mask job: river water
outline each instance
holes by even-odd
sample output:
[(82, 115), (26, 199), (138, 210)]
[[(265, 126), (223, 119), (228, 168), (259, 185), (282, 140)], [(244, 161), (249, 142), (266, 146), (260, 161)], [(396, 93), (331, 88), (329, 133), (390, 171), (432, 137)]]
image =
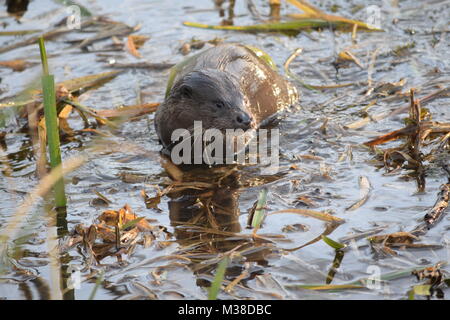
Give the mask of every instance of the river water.
[[(384, 228), (381, 234), (412, 230), (435, 203), (440, 186), (448, 180), (439, 163), (448, 162), (448, 145), (441, 162), (426, 163), (426, 189), (419, 193), (416, 180), (407, 168), (388, 174), (372, 152), (361, 145), (373, 137), (403, 127), (406, 112), (351, 130), (345, 126), (370, 115), (397, 109), (409, 103), (408, 94), (410, 88), (416, 88), (416, 97), (421, 98), (449, 84), (449, 1), (320, 1), (322, 10), (362, 21), (368, 20), (368, 4), (375, 5), (383, 32), (357, 32), (356, 43), (352, 43), (352, 33), (326, 30), (304, 32), (291, 36), (275, 33), (255, 34), (190, 28), (182, 25), (183, 20), (218, 25), (227, 15), (228, 2), (223, 3), (225, 17), (220, 17), (220, 10), (209, 0), (163, 1), (86, 0), (78, 2), (94, 13), (131, 26), (141, 25), (137, 35), (149, 36), (149, 40), (138, 50), (143, 58), (139, 59), (123, 51), (101, 51), (111, 40), (96, 42), (85, 52), (70, 43), (91, 33), (71, 32), (46, 43), (51, 71), (57, 82), (112, 70), (107, 65), (112, 59), (123, 62), (179, 63), (184, 57), (178, 49), (194, 37), (203, 40), (218, 38), (259, 47), (270, 54), (282, 73), (284, 61), (298, 48), (303, 48), (303, 53), (290, 64), (291, 71), (313, 86), (362, 82), (355, 86), (315, 91), (297, 85), (301, 95), (301, 109), (290, 113), (278, 126), (280, 133), (280, 173), (274, 176), (261, 176), (259, 167), (241, 167), (235, 177), (244, 187), (237, 188), (227, 185), (214, 191), (214, 201), (234, 212), (222, 221), (230, 231), (249, 236), (253, 230), (246, 229), (248, 213), (263, 186), (269, 189), (267, 207), (269, 212), (288, 208), (311, 209), (329, 213), (346, 221), (327, 236), (335, 240), (375, 228)], [(152, 193), (158, 185), (162, 190), (168, 177), (160, 162), (160, 147), (153, 125), (154, 114), (132, 121), (126, 122), (104, 137), (90, 133), (78, 134), (70, 139), (63, 139), (63, 160), (78, 154), (89, 154), (88, 162), (66, 177), (68, 231), (81, 223), (89, 226), (106, 209), (93, 203), (98, 191), (112, 201), (107, 208), (115, 210), (128, 204), (138, 216), (143, 216), (165, 231), (148, 247), (138, 246), (120, 262), (114, 257), (105, 258), (98, 264), (88, 265), (82, 250), (76, 247), (64, 253), (64, 265), (80, 272), (81, 284), (68, 297), (87, 300), (95, 286), (95, 277), (88, 277), (93, 272), (103, 272), (103, 278), (94, 299), (207, 299), (207, 286), (217, 265), (205, 263), (242, 242), (232, 236), (213, 244), (207, 235), (201, 244), (202, 235), (183, 228), (198, 195), (194, 192), (162, 197), (157, 209), (147, 209), (139, 191)], [(283, 250), (301, 246), (320, 235), (326, 229), (323, 221), (290, 213), (268, 216), (259, 234), (284, 235), (286, 242), (275, 239), (265, 245), (254, 245), (259, 249), (234, 259), (227, 272), (226, 280), (230, 282), (245, 270), (249, 273), (232, 292), (218, 294), (221, 299), (257, 299), (266, 298), (301, 299), (406, 299), (411, 288), (419, 282), (411, 275), (383, 283), (371, 289), (352, 289), (333, 291), (294, 289), (291, 285), (324, 284), (335, 257), (335, 250), (321, 240), (294, 251)], [(0, 299), (36, 299), (57, 296), (49, 251), (55, 243), (55, 228), (48, 225), (48, 199), (37, 203), (21, 222), (16, 238), (9, 241), (15, 252), (8, 257), (9, 265), (0, 276)], [(420, 243), (440, 245), (440, 248), (412, 248), (396, 250), (396, 256), (376, 254), (365, 237), (350, 244), (331, 284), (344, 284), (373, 275), (434, 264), (449, 260), (448, 236), (449, 218), (445, 217), (420, 239)], [(27, 193), (38, 183), (31, 139), (27, 132), (19, 129), (24, 122), (15, 116), (8, 116), (3, 128), (0, 183), (0, 227), (2, 231)], [(98, 109), (111, 109), (116, 106), (163, 101), (169, 70), (128, 69), (110, 82), (81, 96), (82, 104)], [(1, 31), (51, 28), (67, 15), (67, 8), (56, 1), (31, 1), (25, 14), (18, 20), (7, 14), (4, 6), (0, 12)], [(14, 97), (39, 77), (41, 70), (37, 45), (30, 45), (0, 54), (0, 60), (24, 59), (37, 64), (21, 72), (0, 68), (0, 99)], [(365, 96), (369, 77), (375, 84), (407, 81), (401, 89), (403, 96), (381, 97)], [(435, 121), (450, 122), (449, 99), (444, 97), (425, 104)], [(248, 10), (246, 1), (236, 1), (233, 23), (242, 26), (259, 22)], [(333, 64), (338, 53), (348, 49), (361, 61), (362, 69), (353, 63), (337, 72)], [(345, 210), (361, 198), (358, 180), (363, 175), (371, 184), (370, 198), (354, 211)], [(267, 1), (253, 0), (262, 20), (269, 12)], [(134, 183), (119, 178), (123, 173), (145, 175), (147, 180)], [(84, 125), (76, 113), (72, 113), (71, 126), (79, 131)], [(2, 36), (0, 47), (21, 40), (17, 36)], [(283, 3), (281, 13), (298, 13), (297, 8)], [(285, 232), (288, 225), (302, 225), (306, 231)], [(244, 241), (242, 245), (251, 252), (251, 246)]]

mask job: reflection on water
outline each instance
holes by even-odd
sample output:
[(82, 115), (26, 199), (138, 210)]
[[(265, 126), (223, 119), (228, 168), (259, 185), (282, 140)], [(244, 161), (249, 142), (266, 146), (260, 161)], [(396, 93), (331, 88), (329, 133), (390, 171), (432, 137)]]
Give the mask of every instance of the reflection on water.
[(219, 16), (222, 18), (221, 25), (233, 25), (233, 20), (235, 15), (234, 12), (235, 4), (235, 0), (228, 0), (230, 1), (222, 0), (213, 0), (214, 3), (219, 12)]
[[(241, 226), (239, 220), (240, 213), (239, 208), (239, 188), (242, 176), (239, 172), (233, 170), (231, 174), (220, 175), (213, 179), (215, 169), (195, 169), (194, 174), (188, 171), (187, 180), (182, 181), (189, 184), (189, 178), (194, 178), (196, 182), (202, 181), (210, 183), (213, 187), (200, 190), (189, 189), (170, 194), (170, 199), (168, 203), (171, 225), (175, 227), (174, 235), (181, 246), (180, 251), (193, 262), (193, 268), (196, 274), (208, 274), (217, 268), (218, 256), (228, 253), (235, 252), (236, 258), (227, 269), (226, 276), (232, 280), (243, 272), (243, 261), (248, 263), (255, 262), (260, 266), (267, 266), (267, 261), (263, 258), (274, 249), (268, 246), (268, 241), (240, 236)], [(258, 268), (257, 274), (262, 272), (262, 268)], [(209, 283), (199, 283), (209, 287)], [(255, 276), (250, 272), (248, 277)], [(218, 169), (222, 174), (224, 170)], [(202, 176), (207, 179), (202, 180)]]
[(18, 19), (22, 17), (27, 10), (29, 2), (29, 0), (6, 0), (7, 12), (12, 15), (16, 17)]

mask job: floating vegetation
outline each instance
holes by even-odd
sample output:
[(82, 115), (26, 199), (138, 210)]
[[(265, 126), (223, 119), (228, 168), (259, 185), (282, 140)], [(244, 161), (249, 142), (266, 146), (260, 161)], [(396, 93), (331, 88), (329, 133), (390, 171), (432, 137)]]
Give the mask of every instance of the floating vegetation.
[(364, 176), (360, 176), (359, 178), (359, 182), (361, 199), (356, 202), (347, 208), (345, 209), (348, 211), (352, 211), (357, 209), (360, 207), (369, 199), (371, 188), (370, 182), (368, 178)]
[(205, 29), (220, 30), (228, 30), (250, 32), (278, 32), (285, 33), (289, 35), (294, 35), (303, 30), (331, 28), (338, 28), (351, 31), (353, 26), (356, 25), (362, 29), (370, 31), (383, 31), (363, 22), (349, 19), (333, 15), (329, 15), (316, 8), (305, 1), (301, 0), (288, 0), (288, 2), (306, 13), (302, 14), (289, 14), (288, 16), (295, 19), (295, 20), (283, 22), (273, 22), (244, 26), (222, 25), (210, 25), (192, 22), (184, 22), (183, 24), (187, 26)]
[(0, 36), (19, 36), (36, 33), (40, 32), (42, 31), (37, 29), (35, 30), (26, 30), (8, 31), (0, 31)]
[[(152, 226), (142, 217), (138, 217), (127, 204), (118, 210), (106, 210), (97, 218), (98, 223), (90, 226), (86, 226), (82, 224), (76, 226), (72, 235), (68, 238), (62, 246), (62, 250), (66, 251), (77, 245), (83, 247), (88, 257), (93, 258), (98, 264), (102, 260), (110, 256), (116, 257), (118, 261), (122, 261), (122, 255), (129, 255), (135, 248), (137, 244), (147, 247), (159, 238), (164, 229), (157, 226)], [(164, 235), (163, 237), (163, 241), (167, 241)]]
[[(420, 102), (414, 99), (414, 90), (410, 90), (410, 109), (409, 118), (406, 119), (407, 126), (403, 129), (394, 131), (364, 143), (370, 147), (396, 140), (402, 137), (406, 137), (406, 143), (399, 147), (382, 152), (383, 160), (386, 170), (391, 171), (402, 167), (403, 163), (408, 165), (406, 167), (414, 170), (419, 192), (425, 191), (425, 173), (426, 169), (423, 163), (426, 158), (428, 162), (441, 161), (434, 156), (439, 153), (439, 148), (448, 148), (446, 136), (450, 133), (450, 124), (427, 121), (423, 119), (430, 116), (425, 110), (421, 109)], [(396, 254), (390, 247), (420, 248), (431, 247), (435, 245), (413, 244), (413, 242), (419, 240), (418, 236), (425, 234), (428, 229), (440, 220), (448, 206), (449, 196), (449, 184), (446, 183), (441, 186), (438, 198), (435, 204), (424, 217), (424, 222), (415, 227), (411, 232), (398, 232), (386, 235), (382, 235), (370, 237), (369, 240), (372, 244), (377, 244), (373, 248), (383, 253)], [(428, 155), (423, 153), (422, 148), (426, 139), (431, 137), (441, 142), (437, 149), (432, 149)], [(450, 182), (450, 171), (447, 164), (441, 164), (442, 167), (448, 176)], [(443, 134), (443, 139), (436, 139)], [(441, 141), (445, 141), (443, 146)]]
[(185, 55), (189, 54), (192, 50), (199, 50), (203, 48), (206, 44), (217, 45), (223, 42), (225, 40), (221, 38), (215, 38), (211, 40), (201, 40), (194, 38), (187, 42), (183, 43), (179, 49), (182, 54)]
[(24, 60), (18, 59), (14, 60), (4, 61), (0, 61), (0, 67), (3, 67), (12, 69), (14, 71), (19, 72), (23, 71), (27, 68), (33, 65), (33, 64)]
[[(424, 120), (424, 118), (429, 117), (425, 109), (421, 109), (420, 101), (414, 99), (414, 91), (410, 90), (410, 110), (409, 117), (406, 121), (407, 125), (405, 128), (394, 131), (371, 140), (365, 143), (366, 146), (372, 147), (405, 137), (407, 142), (401, 146), (396, 148), (392, 148), (383, 152), (383, 160), (386, 170), (391, 171), (402, 166), (404, 164), (414, 169), (417, 173), (416, 178), (418, 185), (418, 190), (423, 192), (425, 188), (425, 179), (424, 177), (425, 169), (423, 164), (424, 160), (431, 162), (437, 160), (435, 155), (442, 152), (446, 146), (448, 139), (447, 137), (450, 132), (450, 123), (442, 123)], [(422, 147), (427, 139), (431, 139), (440, 143), (437, 148), (431, 149), (428, 155), (423, 154)], [(442, 139), (437, 139), (441, 135)]]
[(318, 219), (326, 222), (330, 222), (338, 225), (344, 223), (345, 221), (344, 219), (330, 215), (329, 213), (316, 211), (308, 209), (284, 209), (286, 210), (281, 210), (273, 212), (272, 211), (269, 215), (279, 214), (286, 213), (292, 213), (310, 217)]
[(361, 28), (369, 30), (378, 31), (383, 31), (377, 28), (376, 27), (360, 21), (354, 20), (349, 19), (337, 16), (327, 14), (315, 7), (310, 4), (305, 0), (287, 0), (287, 2), (295, 6), (305, 13), (301, 15), (296, 14), (288, 15), (291, 17), (299, 19), (312, 18), (317, 18), (325, 21), (332, 24), (336, 23), (337, 26), (347, 26), (348, 28), (352, 28), (354, 24)]
[[(121, 73), (120, 71), (111, 71), (94, 75), (86, 76), (65, 81), (58, 83), (55, 85), (57, 92), (57, 98), (61, 99), (72, 94), (82, 93), (106, 83)], [(19, 99), (2, 102), (0, 104), (0, 108), (15, 107), (22, 107), (28, 105), (26, 104), (39, 103), (42, 99), (42, 90), (33, 88), (29, 88), (18, 94)]]
[(346, 247), (346, 245), (335, 241), (328, 237), (324, 235), (321, 235), (323, 241), (333, 248), (337, 250), (338, 250), (342, 249)]
[(251, 226), (256, 229), (260, 228), (266, 216), (266, 211), (265, 206), (266, 206), (268, 190), (264, 188), (260, 191), (258, 200), (249, 215), (249, 221), (251, 221)]
[(415, 295), (419, 295), (426, 296), (429, 300), (434, 294), (439, 298), (443, 298), (444, 294), (442, 289), (450, 285), (450, 280), (445, 272), (441, 270), (442, 264), (437, 264), (437, 265), (421, 269), (414, 270), (411, 274), (416, 276), (418, 281), (426, 280), (424, 284), (419, 285), (415, 285), (408, 295), (410, 300), (414, 299)]

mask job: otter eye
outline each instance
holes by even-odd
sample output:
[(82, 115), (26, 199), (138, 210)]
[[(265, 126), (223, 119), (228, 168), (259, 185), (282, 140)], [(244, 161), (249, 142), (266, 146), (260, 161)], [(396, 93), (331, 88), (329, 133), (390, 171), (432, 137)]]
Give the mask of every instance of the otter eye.
[(219, 101), (215, 103), (215, 106), (220, 109), (221, 108), (225, 107), (224, 106), (224, 103), (220, 101)]

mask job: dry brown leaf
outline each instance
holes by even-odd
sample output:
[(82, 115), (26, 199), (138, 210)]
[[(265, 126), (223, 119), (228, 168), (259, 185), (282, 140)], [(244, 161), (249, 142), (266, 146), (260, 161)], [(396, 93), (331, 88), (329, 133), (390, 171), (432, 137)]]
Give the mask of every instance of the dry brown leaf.
[(62, 119), (67, 119), (69, 116), (73, 109), (74, 108), (70, 105), (66, 104), (63, 109), (62, 109), (58, 115), (59, 118)]
[(353, 54), (349, 51), (348, 50), (344, 50), (339, 53), (338, 56), (336, 63), (340, 63), (344, 61), (347, 61), (355, 63), (358, 66), (362, 69), (364, 69), (359, 59)]
[(405, 244), (410, 244), (414, 241), (419, 239), (419, 238), (408, 232), (397, 232), (393, 233), (384, 235), (378, 235), (367, 238), (373, 243), (383, 243), (384, 245), (404, 243)]
[[(111, 226), (124, 225), (131, 221), (132, 221), (138, 218), (128, 205), (126, 205), (118, 211), (114, 210), (107, 210), (102, 213), (98, 220), (105, 223), (106, 225)], [(140, 231), (152, 230), (152, 228), (149, 223), (145, 219), (141, 219), (136, 225)]]
[(126, 106), (120, 108), (114, 109), (100, 110), (96, 110), (96, 114), (101, 117), (108, 118), (130, 118), (137, 117), (154, 112), (155, 112), (160, 103), (145, 103), (145, 104)]
[(127, 50), (134, 56), (138, 58), (142, 58), (142, 56), (138, 51), (137, 49), (141, 47), (149, 38), (150, 37), (135, 35), (129, 35), (127, 39)]
[(32, 65), (30, 63), (24, 60), (16, 59), (18, 60), (0, 61), (0, 67), (4, 67), (12, 69), (14, 71), (19, 72), (25, 70), (28, 66)]
[(345, 222), (345, 220), (338, 217), (333, 216), (327, 213), (313, 210), (305, 209), (297, 209), (294, 208), (290, 209), (286, 209), (273, 212), (272, 212), (267, 215), (271, 215), (285, 213), (293, 213), (302, 215), (318, 219), (323, 221), (336, 223), (340, 224), (344, 222)]

